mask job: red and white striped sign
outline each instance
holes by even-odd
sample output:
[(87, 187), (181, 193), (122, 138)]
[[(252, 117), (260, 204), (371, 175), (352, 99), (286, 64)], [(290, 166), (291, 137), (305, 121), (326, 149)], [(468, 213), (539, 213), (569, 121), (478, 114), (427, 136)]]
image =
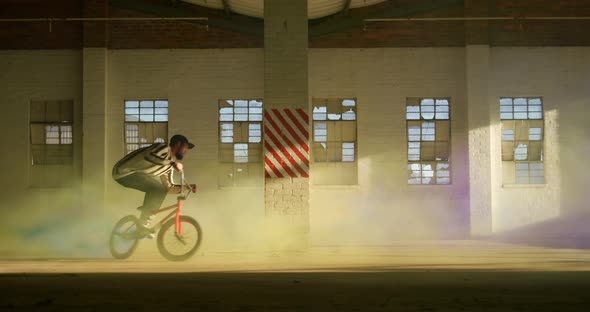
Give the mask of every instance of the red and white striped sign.
[(302, 109), (264, 109), (264, 124), (265, 174), (267, 178), (309, 177), (309, 118), (307, 113)]

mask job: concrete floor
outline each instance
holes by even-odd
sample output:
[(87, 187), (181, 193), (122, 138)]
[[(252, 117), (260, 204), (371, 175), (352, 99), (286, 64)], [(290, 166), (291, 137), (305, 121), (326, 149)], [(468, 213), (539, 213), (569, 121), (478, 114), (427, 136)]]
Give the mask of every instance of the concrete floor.
[(0, 261), (0, 311), (141, 311), (145, 310), (228, 311), (587, 311), (590, 304), (590, 250), (552, 249), (471, 241), (451, 242), (416, 242), (398, 243), (385, 247), (340, 248), (332, 247), (316, 247), (304, 253), (284, 253), (210, 252), (197, 254), (192, 260), (180, 263), (167, 262), (157, 257), (149, 246), (143, 249), (132, 259), (124, 261), (104, 260), (49, 260), (13, 259)]

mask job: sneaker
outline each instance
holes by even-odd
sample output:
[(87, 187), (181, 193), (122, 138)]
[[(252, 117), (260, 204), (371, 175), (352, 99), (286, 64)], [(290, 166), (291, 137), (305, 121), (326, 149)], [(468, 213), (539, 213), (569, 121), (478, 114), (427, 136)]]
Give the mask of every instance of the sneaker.
[(153, 232), (148, 228), (144, 226), (140, 226), (140, 227), (137, 234), (140, 240), (141, 239), (146, 238), (151, 239), (155, 237), (155, 233)]
[(139, 219), (139, 223), (144, 227), (147, 228), (150, 226), (152, 219), (153, 221), (154, 215), (150, 214), (143, 214), (143, 212)]

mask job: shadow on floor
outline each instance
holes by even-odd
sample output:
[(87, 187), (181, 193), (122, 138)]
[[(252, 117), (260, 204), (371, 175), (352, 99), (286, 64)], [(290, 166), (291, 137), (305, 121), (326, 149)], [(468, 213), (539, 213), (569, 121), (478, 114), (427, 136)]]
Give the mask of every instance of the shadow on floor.
[(496, 234), (492, 236), (489, 240), (497, 242), (553, 248), (580, 249), (590, 249), (590, 213), (580, 213), (560, 217), (553, 219), (521, 227), (517, 229)]
[(61, 274), (0, 274), (0, 292), (4, 298), (0, 301), (0, 310), (5, 311), (206, 311), (537, 311), (584, 311), (590, 301), (586, 293), (590, 286), (590, 272), (481, 272), (455, 270), (433, 271), (374, 272), (258, 273), (225, 273)]

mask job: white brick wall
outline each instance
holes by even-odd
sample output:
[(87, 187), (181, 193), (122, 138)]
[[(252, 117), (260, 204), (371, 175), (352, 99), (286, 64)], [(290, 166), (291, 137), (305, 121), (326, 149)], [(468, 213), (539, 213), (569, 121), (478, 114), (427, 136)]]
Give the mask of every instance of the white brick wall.
[(81, 51), (64, 50), (54, 51), (30, 51), (13, 50), (9, 51), (0, 51), (0, 100), (2, 111), (0, 115), (0, 139), (6, 144), (0, 157), (4, 168), (0, 180), (0, 222), (10, 229), (45, 224), (48, 217), (56, 217), (63, 213), (72, 214), (78, 213), (80, 208), (76, 199), (78, 189), (29, 189), (30, 154), (29, 127), (29, 106), (31, 100), (55, 100), (70, 99), (74, 101), (74, 145), (74, 166), (79, 169), (81, 160), (81, 107), (82, 99), (81, 88), (82, 73), (81, 68), (82, 62)]
[[(356, 97), (358, 109), (358, 186), (311, 186), (311, 237), (315, 244), (350, 243), (381, 243), (393, 240), (418, 237), (431, 238), (456, 235), (469, 231), (467, 174), (467, 130), (465, 96), (465, 50), (460, 48), (421, 49), (310, 49), (310, 97)], [(452, 170), (453, 186), (407, 186), (407, 147), (405, 113), (405, 98), (423, 96), (451, 96)], [(312, 176), (326, 174), (319, 165), (311, 165)]]
[[(465, 80), (465, 49), (459, 48), (400, 49), (311, 49), (309, 56), (309, 97), (356, 97), (358, 101), (359, 185), (342, 187), (309, 186), (312, 243), (364, 244), (411, 237), (434, 238), (450, 236), (469, 230), (468, 198), (468, 131)], [(204, 249), (257, 248), (264, 228), (264, 204), (273, 198), (265, 198), (261, 175), (259, 186), (246, 188), (219, 188), (219, 165), (217, 157), (217, 100), (221, 98), (262, 98), (264, 93), (264, 53), (262, 49), (232, 49), (226, 50), (115, 50), (108, 54), (107, 168), (124, 154), (123, 137), (123, 100), (131, 98), (168, 98), (170, 102), (170, 133), (183, 132), (198, 145), (196, 152), (188, 155), (186, 162), (188, 175), (200, 185), (199, 195), (188, 202), (186, 211), (199, 219), (206, 233)], [(590, 92), (586, 85), (590, 78), (590, 48), (490, 48), (489, 109), (496, 109), (499, 96), (543, 95), (546, 112), (546, 172), (548, 185), (540, 188), (502, 188), (500, 173), (500, 131), (496, 111), (491, 112), (490, 145), (493, 231), (516, 229), (561, 215), (588, 209), (586, 186), (590, 184), (583, 157), (588, 154), (590, 133), (587, 124)], [(45, 209), (55, 216), (55, 210), (71, 203), (52, 192), (38, 190), (27, 193), (28, 149), (28, 103), (30, 99), (74, 99), (79, 119), (82, 94), (82, 51), (0, 51), (0, 99), (3, 104), (1, 139), (13, 143), (13, 153), (2, 153), (2, 162), (10, 164), (0, 181), (3, 190), (17, 196), (3, 198), (5, 202), (29, 193), (28, 202), (13, 206), (1, 205), (29, 215), (31, 211)], [(409, 187), (406, 180), (405, 100), (406, 96), (451, 96), (453, 186)], [(130, 213), (141, 201), (140, 193), (126, 190), (109, 180), (106, 186), (114, 217)], [(299, 195), (300, 185), (296, 180), (290, 188), (271, 186), (283, 202)], [(312, 176), (322, 171), (312, 167)], [(65, 211), (80, 209), (70, 206)], [(81, 123), (74, 125), (80, 131)]]
[[(492, 82), (490, 96), (492, 112), (492, 194), (493, 228), (495, 232), (516, 229), (580, 211), (588, 211), (586, 188), (590, 181), (584, 165), (590, 144), (590, 131), (588, 125), (590, 101), (590, 90), (587, 85), (590, 77), (590, 48), (493, 48), (491, 54)], [(497, 101), (502, 96), (542, 96), (545, 115), (545, 149), (544, 158), (546, 185), (538, 187), (502, 187), (500, 151), (501, 128), (499, 121), (499, 105)], [(562, 229), (567, 232), (572, 229)]]
[[(264, 99), (266, 108), (307, 108), (308, 90), (308, 32), (307, 1), (275, 0), (266, 0), (264, 4)], [(279, 179), (267, 178), (265, 182), (265, 208), (269, 223), (274, 228), (269, 238), (274, 247), (280, 249), (306, 248), (308, 241), (309, 215), (309, 179), (295, 179), (283, 178)], [(272, 189), (271, 186), (280, 184), (282, 189)]]

